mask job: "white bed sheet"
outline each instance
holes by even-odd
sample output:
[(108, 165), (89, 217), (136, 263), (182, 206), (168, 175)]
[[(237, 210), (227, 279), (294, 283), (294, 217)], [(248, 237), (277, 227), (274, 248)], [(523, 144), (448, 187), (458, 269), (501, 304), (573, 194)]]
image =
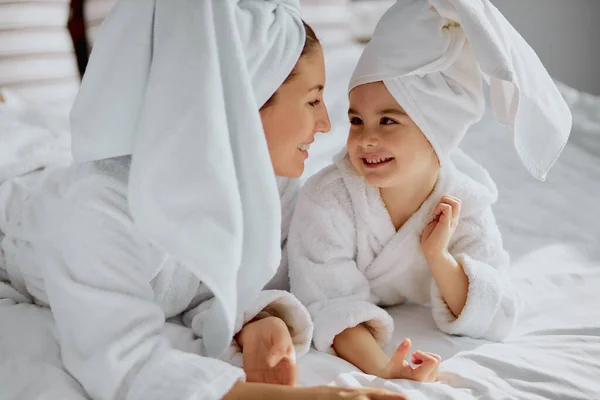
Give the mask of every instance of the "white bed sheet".
[(350, 365), (334, 357), (314, 352), (308, 355), (301, 364), (300, 382), (304, 384), (325, 384), (331, 382), (341, 385), (384, 387), (409, 394), (411, 399), (578, 399), (600, 399), (600, 305), (600, 265), (591, 263), (569, 248), (561, 245), (542, 249), (520, 260), (514, 275), (515, 282), (524, 294), (523, 312), (515, 337), (502, 344), (447, 336), (436, 330), (428, 309), (416, 306), (403, 306), (390, 309), (397, 326), (392, 342), (387, 349), (390, 353), (405, 335), (411, 337), (415, 348), (422, 348), (440, 353), (445, 359), (441, 366), (440, 383), (424, 384), (406, 381), (384, 381), (359, 373)]
[[(441, 383), (423, 384), (405, 381), (385, 381), (362, 374), (343, 360), (313, 351), (300, 361), (300, 383), (304, 385), (333, 384), (359, 386), (379, 386), (408, 393), (411, 399), (600, 399), (600, 212), (597, 204), (600, 197), (600, 100), (563, 88), (573, 107), (575, 118), (574, 132), (570, 143), (545, 184), (535, 182), (519, 164), (506, 131), (486, 118), (467, 138), (463, 149), (489, 168), (500, 189), (500, 200), (495, 210), (509, 251), (514, 257), (513, 277), (523, 296), (523, 314), (514, 338), (503, 345), (444, 335), (436, 329), (428, 309), (416, 306), (403, 306), (390, 309), (397, 327), (393, 340), (387, 350), (391, 351), (405, 337), (411, 337), (414, 347), (436, 352), (443, 356)], [(54, 324), (49, 310), (32, 305), (0, 301), (0, 399), (86, 399), (84, 391), (62, 368)], [(327, 45), (328, 80), (326, 97), (335, 129), (330, 134), (321, 136), (312, 148), (306, 176), (326, 165), (343, 144), (347, 133), (346, 110), (346, 86), (361, 46), (348, 42)], [(170, 337), (181, 346), (193, 347), (192, 338), (175, 326), (169, 326)], [(0, 282), (0, 292), (10, 290)]]

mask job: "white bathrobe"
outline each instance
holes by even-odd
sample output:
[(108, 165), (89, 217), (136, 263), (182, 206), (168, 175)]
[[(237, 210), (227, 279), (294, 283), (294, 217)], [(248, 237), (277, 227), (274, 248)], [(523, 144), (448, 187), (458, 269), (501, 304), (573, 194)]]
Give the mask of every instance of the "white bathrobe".
[[(6, 236), (1, 243), (7, 266), (0, 266), (0, 280), (8, 280), (16, 292), (9, 296), (13, 302), (27, 301), (47, 306), (51, 296), (53, 315), (59, 327), (62, 355), (65, 368), (83, 384), (94, 399), (218, 399), (244, 374), (241, 369), (203, 355), (202, 334), (206, 315), (213, 301), (212, 294), (185, 265), (154, 246), (137, 233), (128, 209), (127, 185), (130, 157), (122, 157), (47, 171), (41, 171), (8, 181), (0, 186), (0, 229)], [(282, 318), (290, 328), (298, 358), (307, 352), (312, 338), (312, 321), (304, 306), (290, 293), (279, 290), (263, 290), (257, 299), (237, 316), (235, 333), (262, 310)], [(197, 338), (190, 348), (176, 349), (169, 340), (165, 320), (182, 314), (182, 322)], [(297, 187), (293, 180), (278, 178), (283, 214), (282, 243), (284, 247)], [(284, 256), (281, 270), (266, 287), (285, 289), (287, 276)], [(234, 340), (222, 359), (240, 367), (242, 359)], [(0, 290), (8, 287), (0, 281)], [(89, 312), (96, 314), (90, 321)]]
[[(482, 168), (468, 162), (464, 163), (471, 171), (469, 176), (459, 170), (453, 162), (441, 169), (439, 179), (432, 194), (397, 232), (394, 227), (377, 188), (369, 185), (354, 171), (345, 155), (337, 158), (336, 162), (308, 180), (301, 192), (291, 224), (288, 243), (291, 291), (307, 306), (315, 324), (314, 343), (318, 350), (334, 353), (332, 346), (334, 338), (346, 329), (364, 323), (382, 346), (388, 341), (394, 328), (392, 319), (381, 307), (401, 304), (407, 301), (425, 305), (430, 303), (435, 324), (445, 333), (502, 341), (509, 334), (517, 316), (517, 296), (506, 276), (509, 260), (491, 209), (497, 195), (494, 184)], [(433, 210), (443, 195), (453, 195), (462, 200), (462, 216), (449, 245), (450, 252), (463, 267), (469, 281), (467, 302), (459, 318), (454, 317), (441, 297), (420, 247), (420, 236), (426, 225), (431, 222)], [(407, 324), (411, 321), (398, 321)]]

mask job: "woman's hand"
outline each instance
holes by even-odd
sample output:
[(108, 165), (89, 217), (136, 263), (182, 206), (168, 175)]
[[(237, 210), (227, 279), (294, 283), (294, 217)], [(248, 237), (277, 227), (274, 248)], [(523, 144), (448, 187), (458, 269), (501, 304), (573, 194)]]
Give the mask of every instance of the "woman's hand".
[(280, 318), (268, 317), (257, 321), (251, 322), (244, 326), (236, 338), (242, 349), (243, 361), (243, 368), (246, 374), (246, 382), (264, 383), (295, 386), (297, 382), (297, 369), (295, 351), (291, 336), (287, 326)]
[(438, 378), (438, 371), (441, 360), (440, 356), (436, 354), (426, 352), (418, 351), (413, 352), (411, 361), (416, 367), (410, 366), (412, 365), (405, 360), (411, 347), (411, 343), (409, 339), (405, 339), (399, 346), (386, 368), (380, 376), (385, 379), (405, 379), (423, 382), (435, 382)]
[(234, 386), (221, 400), (279, 400), (283, 399), (288, 400), (408, 400), (408, 397), (402, 394), (390, 392), (382, 389), (368, 388), (352, 388), (329, 386), (323, 386), (300, 388), (285, 386), (238, 382)]
[(434, 220), (424, 228), (421, 238), (421, 248), (427, 260), (434, 259), (438, 259), (442, 258), (448, 254), (448, 246), (451, 238), (455, 231), (459, 221), (461, 210), (461, 201), (455, 197), (449, 196), (443, 196), (434, 211)]

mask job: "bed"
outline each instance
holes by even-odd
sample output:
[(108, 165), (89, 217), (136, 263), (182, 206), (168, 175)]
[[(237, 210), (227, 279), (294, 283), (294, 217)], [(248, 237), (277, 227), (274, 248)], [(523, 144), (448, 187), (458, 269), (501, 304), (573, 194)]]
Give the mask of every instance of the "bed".
[[(299, 364), (300, 385), (328, 384), (383, 387), (408, 394), (410, 399), (561, 399), (600, 399), (600, 206), (600, 99), (559, 84), (574, 114), (574, 126), (570, 142), (545, 183), (536, 182), (520, 164), (514, 152), (509, 134), (488, 115), (472, 129), (464, 143), (463, 150), (487, 167), (501, 191), (495, 211), (508, 251), (513, 256), (512, 278), (522, 294), (522, 313), (515, 334), (505, 343), (500, 344), (460, 337), (451, 337), (438, 332), (427, 308), (411, 305), (389, 308), (396, 325), (396, 333), (387, 349), (391, 353), (404, 337), (411, 337), (415, 347), (439, 353), (444, 357), (439, 382), (425, 384), (399, 380), (387, 381), (362, 374), (343, 360), (312, 350)], [(0, 400), (87, 399), (84, 391), (74, 379), (62, 369), (55, 327), (49, 310), (33, 305), (0, 300)], [(50, 111), (5, 95), (10, 102), (0, 107), (0, 155), (10, 154), (10, 147), (29, 146), (26, 155), (43, 154), (23, 165), (24, 158), (0, 157), (0, 176), (26, 172), (49, 162), (68, 162), (68, 136), (64, 112)], [(328, 164), (344, 143), (347, 130), (346, 107), (346, 85), (362, 47), (339, 29), (324, 35), (328, 78), (326, 98), (334, 128), (331, 133), (319, 136), (313, 147), (304, 179)], [(193, 339), (176, 326), (168, 325), (168, 336), (182, 348)]]

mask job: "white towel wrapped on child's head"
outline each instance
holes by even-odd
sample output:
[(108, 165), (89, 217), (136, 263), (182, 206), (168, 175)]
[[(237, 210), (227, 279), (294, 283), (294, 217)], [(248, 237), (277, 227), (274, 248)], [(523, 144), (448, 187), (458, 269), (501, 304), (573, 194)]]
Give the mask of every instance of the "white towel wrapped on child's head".
[(490, 85), (491, 101), (497, 120), (509, 126), (514, 136), (515, 147), (523, 163), (534, 177), (543, 180), (563, 149), (570, 133), (572, 120), (569, 109), (549, 75), (533, 50), (494, 6), (487, 0), (398, 0), (383, 17), (378, 25), (357, 66), (350, 84), (350, 89), (363, 84), (382, 81), (393, 96), (428, 138), (442, 163), (447, 162), (451, 150), (457, 147), (470, 126), (481, 118), (485, 102), (481, 83), (486, 80)]

